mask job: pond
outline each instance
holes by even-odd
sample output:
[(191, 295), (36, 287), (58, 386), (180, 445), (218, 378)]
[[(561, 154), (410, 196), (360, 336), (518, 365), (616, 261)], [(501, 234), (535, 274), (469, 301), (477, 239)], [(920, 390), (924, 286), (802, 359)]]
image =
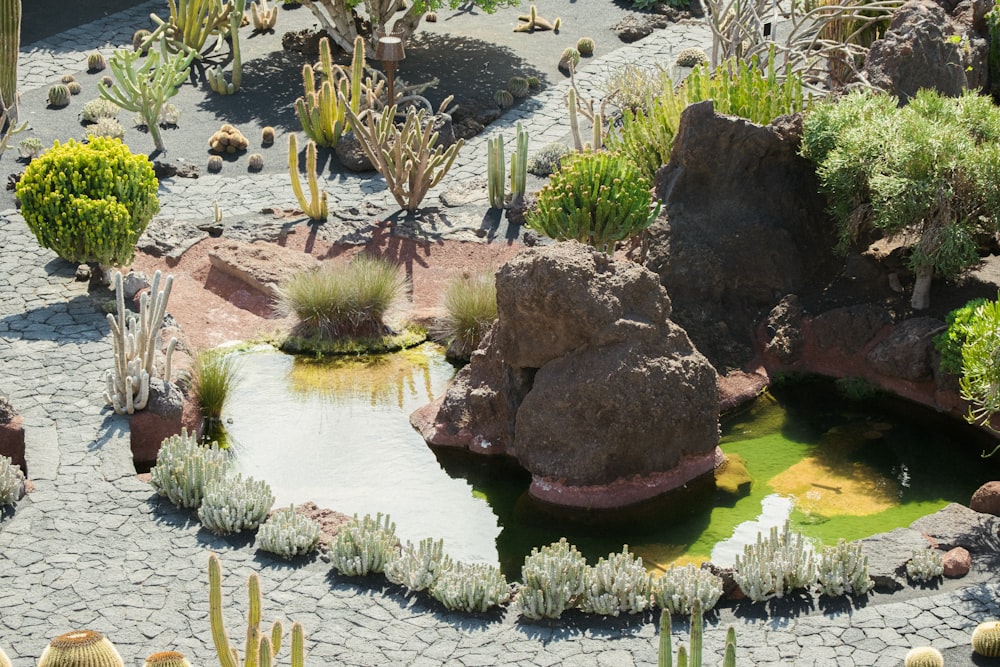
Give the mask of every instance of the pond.
[(241, 354), (241, 379), (227, 408), (228, 429), (239, 471), (269, 482), (280, 505), (309, 501), (349, 514), (389, 513), (401, 539), (444, 538), (445, 550), (457, 559), (498, 563), (509, 577), (516, 577), (530, 549), (566, 537), (592, 561), (627, 544), (653, 569), (707, 558), (726, 566), (759, 531), (788, 520), (817, 544), (855, 539), (904, 525), (951, 502), (966, 503), (979, 484), (995, 476), (995, 463), (978, 457), (987, 442), (972, 428), (903, 402), (885, 398), (850, 401), (840, 397), (831, 383), (815, 382), (779, 388), (723, 421), (722, 449), (743, 459), (754, 481), (749, 493), (739, 498), (717, 492), (712, 484), (696, 485), (656, 501), (614, 513), (567, 512), (534, 501), (526, 495), (530, 477), (512, 463), (452, 450), (431, 450), (409, 424), (409, 413), (443, 394), (454, 371), (437, 346), (429, 345), (395, 355), (316, 362), (298, 359), (270, 350)]

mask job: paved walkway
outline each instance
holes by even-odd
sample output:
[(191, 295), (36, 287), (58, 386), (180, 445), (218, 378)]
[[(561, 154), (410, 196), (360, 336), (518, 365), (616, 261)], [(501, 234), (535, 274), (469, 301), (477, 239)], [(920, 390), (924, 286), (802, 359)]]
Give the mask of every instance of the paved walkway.
[[(85, 284), (72, 282), (73, 268), (39, 247), (15, 211), (0, 211), (0, 389), (24, 415), (30, 472), (36, 489), (0, 522), (0, 644), (18, 667), (33, 665), (50, 638), (72, 629), (93, 628), (114, 640), (128, 665), (139, 665), (151, 651), (182, 650), (196, 666), (216, 663), (207, 617), (207, 556), (210, 551), (222, 553), (230, 635), (239, 642), (246, 605), (244, 582), (249, 571), (262, 573), (266, 618), (298, 619), (306, 628), (311, 665), (597, 665), (610, 667), (655, 664), (657, 637), (652, 617), (603, 620), (576, 616), (561, 624), (523, 623), (512, 610), (482, 619), (446, 613), (419, 597), (408, 598), (376, 581), (357, 583), (334, 578), (321, 560), (294, 566), (258, 557), (246, 540), (224, 540), (202, 531), (189, 515), (176, 511), (135, 477), (128, 448), (127, 420), (110, 412), (102, 403), (103, 371), (111, 365), (112, 349), (100, 307), (108, 295), (88, 294)], [(809, 611), (767, 620), (726, 614), (724, 622), (711, 621), (705, 641), (707, 651), (720, 657), (726, 622), (737, 624), (741, 665), (899, 665), (909, 646), (930, 643), (945, 651), (950, 664), (970, 664), (967, 646), (972, 626), (999, 613), (1000, 586), (980, 584), (954, 592), (836, 612)], [(59, 49), (26, 48), (22, 85), (38, 87), (94, 46), (94, 34), (114, 45), (129, 40), (127, 27), (153, 3), (56, 37)], [(500, 130), (523, 118), (537, 147), (566, 134), (561, 87), (555, 87), (493, 126)], [(688, 26), (621, 49), (591, 65), (585, 84), (593, 85), (609, 63), (633, 59), (648, 61), (650, 49), (662, 56), (689, 44), (693, 33)], [(193, 184), (172, 184), (163, 212), (184, 218), (186, 198), (202, 187), (216, 191), (220, 184), (204, 177)], [(481, 138), (470, 142), (451, 179), (480, 177), (485, 171)], [(289, 200), (287, 180), (271, 179), (268, 202)]]

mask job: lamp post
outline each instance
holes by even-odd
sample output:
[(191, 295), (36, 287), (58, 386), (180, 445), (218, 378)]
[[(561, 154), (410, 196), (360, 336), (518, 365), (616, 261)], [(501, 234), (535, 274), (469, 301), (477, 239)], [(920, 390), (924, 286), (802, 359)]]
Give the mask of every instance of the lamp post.
[(388, 91), (387, 106), (391, 106), (395, 103), (394, 76), (399, 62), (405, 58), (405, 53), (403, 43), (401, 37), (389, 35), (380, 37), (376, 45), (375, 58), (381, 61), (386, 72), (388, 81)]

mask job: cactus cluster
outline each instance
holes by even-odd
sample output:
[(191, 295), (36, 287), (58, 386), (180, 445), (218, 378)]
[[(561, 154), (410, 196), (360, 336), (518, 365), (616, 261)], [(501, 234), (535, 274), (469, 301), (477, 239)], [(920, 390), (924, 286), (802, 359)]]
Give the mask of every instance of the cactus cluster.
[(575, 47), (579, 54), (584, 57), (589, 57), (593, 55), (596, 47), (595, 41), (589, 37), (582, 37), (578, 39)]
[(125, 135), (125, 128), (117, 119), (111, 118), (101, 118), (92, 124), (86, 127), (86, 132), (87, 136), (100, 137), (122, 140)]
[[(503, 142), (503, 136), (499, 134), (487, 141), (488, 156), (487, 171), (488, 195), (490, 206), (494, 208), (503, 208), (506, 200), (505, 166)], [(520, 206), (523, 201), (526, 188), (527, 156), (528, 146), (528, 134), (519, 121), (516, 125), (516, 149), (511, 156), (510, 171), (511, 201), (512, 207)]]
[(125, 265), (132, 261), (136, 242), (159, 207), (157, 196), (158, 183), (151, 163), (145, 155), (133, 155), (120, 140), (97, 138), (85, 144), (70, 140), (64, 144), (57, 142), (41, 156), (28, 165), (16, 188), (25, 221), (42, 246), (53, 250), (62, 258), (75, 263), (96, 262), (106, 265)]
[(209, 155), (207, 163), (207, 169), (209, 173), (217, 173), (221, 171), (223, 167), (223, 158), (219, 155)]
[(787, 521), (779, 534), (778, 527), (772, 527), (767, 538), (758, 533), (756, 542), (745, 546), (743, 554), (736, 557), (734, 568), (734, 579), (746, 597), (757, 603), (774, 597), (781, 598), (785, 593), (811, 586), (816, 579), (816, 569), (811, 551), (800, 532), (792, 531)]
[(275, 500), (270, 487), (265, 481), (246, 478), (239, 474), (212, 480), (205, 484), (202, 502), (198, 510), (198, 517), (202, 524), (211, 532), (218, 535), (226, 535), (255, 530), (266, 518)]
[(680, 67), (687, 67), (692, 68), (703, 64), (708, 63), (708, 57), (702, 49), (697, 47), (690, 47), (682, 50), (677, 56), (675, 60), (675, 64)]
[(227, 123), (222, 125), (219, 131), (213, 133), (208, 142), (210, 150), (217, 153), (227, 153), (232, 154), (244, 150), (248, 147), (249, 143), (245, 136), (236, 128), (232, 125)]
[(99, 52), (95, 52), (88, 55), (87, 62), (87, 67), (89, 72), (94, 73), (105, 70), (107, 66), (107, 62), (104, 56)]
[(536, 6), (533, 4), (529, 6), (529, 14), (518, 15), (519, 24), (514, 28), (514, 32), (524, 32), (545, 31), (549, 30), (558, 31), (561, 25), (561, 19), (558, 18), (551, 22), (543, 18), (537, 14)]
[(40, 139), (36, 137), (29, 137), (18, 142), (19, 157), (31, 160), (39, 156), (43, 150), (43, 145)]
[(682, 567), (672, 566), (653, 581), (651, 589), (653, 599), (656, 605), (677, 615), (690, 615), (696, 599), (702, 611), (707, 612), (714, 608), (722, 594), (722, 579), (709, 571), (689, 565)]
[(928, 646), (916, 647), (908, 651), (904, 659), (904, 667), (944, 667), (944, 660), (942, 654), (935, 648)]
[(521, 614), (530, 619), (559, 618), (563, 612), (576, 606), (578, 600), (586, 589), (587, 559), (563, 538), (541, 549), (535, 548), (525, 559), (522, 569), (522, 585), (517, 596)]
[(438, 16), (437, 12), (429, 11), (424, 16), (424, 20), (429, 23), (436, 23), (438, 20)]
[(69, 632), (54, 638), (44, 650), (38, 662), (38, 667), (64, 667), (72, 665), (85, 665), (89, 667), (123, 667), (124, 663), (119, 653), (112, 643), (100, 633), (92, 630), (78, 630)]
[[(296, 113), (305, 134), (319, 146), (331, 148), (336, 146), (342, 134), (350, 124), (346, 112), (349, 107), (355, 114), (360, 113), (361, 107), (365, 57), (364, 52), (364, 40), (359, 36), (355, 41), (350, 70), (333, 63), (329, 39), (324, 38), (319, 41), (319, 62), (315, 65), (304, 65), (302, 70), (304, 93), (295, 103)], [(317, 81), (317, 74), (322, 78)]]
[(25, 490), (25, 481), (24, 476), (19, 466), (13, 464), (12, 459), (6, 456), (0, 455), (0, 507), (7, 505), (12, 505), (23, 497)]
[[(699, 602), (695, 601), (692, 611), (690, 625), (689, 646), (679, 645), (676, 658), (677, 667), (701, 667), (703, 660), (703, 612)], [(660, 634), (658, 653), (658, 667), (673, 667), (674, 663), (672, 644), (672, 619), (669, 611), (665, 609), (661, 612), (659, 628)], [(734, 626), (729, 626), (726, 637), (722, 667), (736, 667), (736, 636)]]
[(989, 621), (978, 624), (973, 633), (971, 640), (973, 651), (980, 656), (994, 658), (1000, 657), (1000, 621)]
[(922, 583), (928, 582), (942, 576), (944, 571), (941, 554), (937, 549), (929, 549), (916, 550), (912, 552), (910, 560), (906, 564), (906, 572), (908, 577), (915, 582)]
[(201, 506), (207, 484), (226, 477), (230, 467), (230, 457), (214, 443), (208, 447), (200, 445), (196, 436), (182, 429), (181, 434), (166, 438), (162, 443), (158, 453), (156, 463), (150, 471), (150, 483), (158, 495), (166, 497), (175, 505), (181, 508), (195, 509)]
[(353, 521), (341, 527), (329, 549), (328, 556), (334, 569), (345, 575), (352, 576), (363, 576), (374, 573), (382, 573), (387, 563), (396, 558), (399, 551), (399, 544), (395, 532), (395, 524), (391, 522), (389, 516), (378, 513), (374, 520), (369, 514), (359, 520), (356, 514)]
[(248, 156), (247, 162), (249, 171), (254, 172), (258, 172), (262, 170), (264, 165), (264, 159), (262, 154), (258, 153), (253, 153)]
[(319, 523), (308, 517), (295, 512), (294, 506), (275, 510), (260, 527), (257, 533), (257, 548), (277, 555), (285, 559), (291, 559), (297, 556), (309, 554), (317, 550), (321, 534), (321, 529)]
[(398, 556), (386, 564), (384, 571), (386, 577), (390, 582), (404, 586), (412, 591), (420, 591), (428, 589), (435, 581), (442, 568), (445, 558), (443, 550), (443, 540), (436, 541), (431, 538), (425, 538), (415, 547), (410, 541), (405, 545)]
[(267, 0), (258, 0), (250, 4), (252, 24), (256, 32), (264, 32), (273, 30), (276, 24), (278, 14), (278, 10), (277, 6), (271, 7)]
[(826, 547), (821, 551), (817, 571), (819, 593), (830, 596), (855, 595), (865, 595), (874, 587), (874, 583), (868, 573), (868, 559), (862, 552), (861, 543), (847, 543), (841, 538), (835, 547)]
[(641, 558), (630, 553), (626, 544), (621, 553), (610, 553), (607, 559), (601, 557), (594, 566), (587, 568), (584, 591), (580, 606), (584, 612), (618, 617), (621, 613), (635, 614), (645, 612), (650, 606), (651, 576), (646, 571)]
[(659, 203), (650, 211), (651, 196), (648, 182), (633, 163), (623, 156), (604, 152), (588, 152), (576, 155), (563, 163), (562, 167), (539, 192), (537, 209), (528, 214), (527, 222), (530, 227), (553, 239), (581, 241), (610, 254), (614, 251), (615, 243), (630, 238), (648, 227), (659, 212)]
[(86, 123), (97, 123), (99, 119), (104, 118), (116, 119), (121, 109), (118, 105), (104, 98), (96, 98), (85, 103), (80, 113), (80, 121)]
[(66, 107), (69, 103), (71, 94), (66, 84), (53, 84), (48, 90), (47, 99), (50, 106), (57, 108)]
[(483, 613), (491, 608), (508, 602), (510, 598), (510, 589), (505, 577), (496, 566), (480, 563), (468, 563), (456, 562), (446, 559), (437, 577), (429, 590), (431, 596), (448, 609), (462, 611), (469, 613)]

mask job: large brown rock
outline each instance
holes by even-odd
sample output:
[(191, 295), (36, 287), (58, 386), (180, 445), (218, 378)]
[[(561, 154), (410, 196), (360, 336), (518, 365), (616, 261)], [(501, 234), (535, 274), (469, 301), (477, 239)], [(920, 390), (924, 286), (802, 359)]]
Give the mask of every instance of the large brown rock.
[(270, 243), (248, 243), (232, 240), (224, 240), (216, 244), (209, 252), (209, 259), (212, 267), (243, 282), (249, 287), (269, 297), (276, 297), (278, 284), (296, 273), (318, 268), (319, 262), (310, 255)]
[(969, 504), (970, 509), (980, 513), (989, 514), (996, 516), (1000, 516), (1000, 481), (989, 481), (978, 488), (974, 493)]
[(908, 319), (895, 326), (888, 338), (874, 347), (867, 355), (868, 362), (875, 371), (885, 376), (912, 381), (926, 380), (932, 378), (933, 338), (945, 328), (944, 322), (928, 316)]
[(593, 508), (622, 506), (651, 498), (713, 471), (718, 437), (718, 396), (716, 372), (669, 316), (671, 303), (655, 274), (634, 263), (616, 260), (579, 243), (569, 242), (529, 249), (501, 267), (497, 275), (498, 321), (468, 365), (460, 372), (439, 405), (418, 411), (412, 420), (431, 444), (462, 446), (476, 452), (512, 454), (532, 475), (531, 494), (542, 500), (568, 506)]
[(669, 163), (656, 174), (656, 196), (664, 202), (664, 214), (651, 227), (647, 266), (659, 275), (672, 300), (675, 321), (683, 327), (701, 352), (718, 368), (741, 367), (752, 355), (752, 330), (786, 294), (808, 294), (826, 285), (842, 263), (832, 252), (836, 242), (812, 164), (797, 154), (801, 136), (801, 118), (783, 117), (767, 127), (715, 113), (711, 100), (686, 107), (682, 115)]

